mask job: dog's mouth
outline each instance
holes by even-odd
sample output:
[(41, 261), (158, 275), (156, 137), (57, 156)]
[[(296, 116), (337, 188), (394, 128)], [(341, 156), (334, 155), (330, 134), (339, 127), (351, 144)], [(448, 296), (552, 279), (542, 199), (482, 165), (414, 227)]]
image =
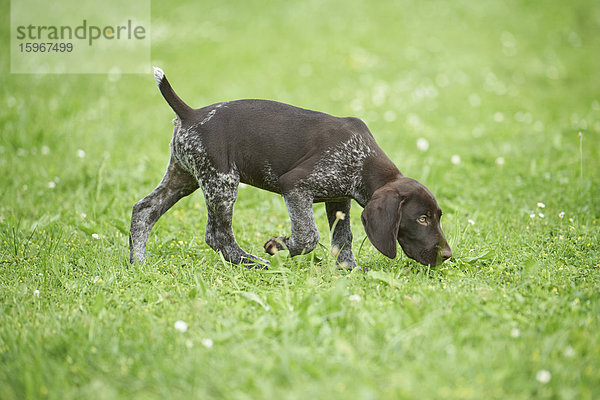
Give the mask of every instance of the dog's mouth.
[(442, 248), (439, 248), (430, 250), (424, 249), (420, 251), (415, 254), (410, 250), (406, 248), (400, 244), (406, 256), (416, 261), (425, 266), (434, 266), (441, 265), (447, 258), (444, 257)]
[(429, 263), (424, 261), (423, 252), (416, 253), (416, 254), (410, 249), (404, 246), (400, 243), (402, 249), (406, 256), (424, 265), (429, 265)]

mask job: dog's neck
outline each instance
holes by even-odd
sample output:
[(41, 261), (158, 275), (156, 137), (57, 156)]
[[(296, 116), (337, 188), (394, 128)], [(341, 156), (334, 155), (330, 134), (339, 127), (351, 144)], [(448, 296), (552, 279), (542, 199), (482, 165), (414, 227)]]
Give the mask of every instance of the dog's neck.
[(391, 182), (395, 181), (403, 177), (403, 175), (391, 160), (382, 152), (381, 154), (376, 157), (369, 157), (364, 161), (362, 174), (364, 185), (361, 189), (360, 198), (355, 199), (364, 207), (368, 203), (376, 190)]

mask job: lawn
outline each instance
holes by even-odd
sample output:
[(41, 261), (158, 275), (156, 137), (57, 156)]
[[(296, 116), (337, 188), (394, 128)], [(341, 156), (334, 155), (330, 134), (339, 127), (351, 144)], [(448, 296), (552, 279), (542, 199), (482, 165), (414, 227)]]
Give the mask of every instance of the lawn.
[[(356, 260), (369, 271), (338, 269), (331, 255), (324, 205), (313, 207), (322, 239), (312, 254), (291, 259), (278, 255), (269, 270), (250, 270), (228, 264), (204, 243), (206, 212), (201, 191), (183, 200), (161, 218), (151, 233), (146, 264), (129, 266), (128, 232), (131, 206), (158, 185), (168, 161), (173, 113), (157, 90), (150, 66), (147, 74), (51, 75), (9, 74), (9, 3), (2, 1), (0, 85), (0, 399), (162, 399), (166, 398), (287, 399), (600, 399), (600, 74), (600, 9), (590, 0), (527, 2), (514, 0), (477, 2), (393, 1), (233, 1), (152, 3), (152, 63), (163, 68), (180, 97), (194, 107), (240, 98), (272, 99), (341, 116), (358, 116), (367, 123), (381, 147), (406, 175), (420, 180), (434, 192), (444, 212), (443, 227), (455, 255), (440, 267), (425, 267), (400, 254), (394, 261), (382, 256), (366, 239), (356, 202), (351, 212)], [(259, 256), (267, 239), (290, 231), (287, 213), (282, 197), (247, 186), (240, 188), (233, 226), (240, 245)]]

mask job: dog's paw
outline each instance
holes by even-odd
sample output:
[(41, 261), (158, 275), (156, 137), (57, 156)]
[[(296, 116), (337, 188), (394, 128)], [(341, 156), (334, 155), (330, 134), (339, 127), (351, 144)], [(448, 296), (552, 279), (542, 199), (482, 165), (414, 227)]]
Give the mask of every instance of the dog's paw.
[(241, 264), (247, 268), (250, 269), (264, 269), (264, 270), (268, 269), (270, 262), (266, 260), (256, 256), (249, 254), (249, 255), (243, 258)]
[(345, 268), (349, 271), (361, 271), (365, 273), (369, 272), (371, 270), (367, 267), (359, 266), (360, 265), (356, 265), (353, 267), (347, 267)]
[(277, 252), (282, 250), (286, 250), (286, 247), (284, 241), (287, 238), (279, 237), (274, 237), (265, 243), (264, 248), (267, 253), (271, 255), (273, 255)]

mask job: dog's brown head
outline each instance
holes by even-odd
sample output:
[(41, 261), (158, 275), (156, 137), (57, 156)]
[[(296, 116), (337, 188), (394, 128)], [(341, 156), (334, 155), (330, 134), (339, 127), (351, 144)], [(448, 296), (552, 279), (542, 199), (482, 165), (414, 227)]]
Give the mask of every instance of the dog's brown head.
[(397, 251), (396, 240), (407, 256), (425, 265), (438, 265), (452, 256), (451, 249), (441, 229), (440, 220), (442, 213), (433, 194), (422, 184), (411, 178), (401, 177), (377, 189), (365, 207), (361, 217), (365, 230), (370, 241), (381, 253), (390, 258), (395, 258)]

